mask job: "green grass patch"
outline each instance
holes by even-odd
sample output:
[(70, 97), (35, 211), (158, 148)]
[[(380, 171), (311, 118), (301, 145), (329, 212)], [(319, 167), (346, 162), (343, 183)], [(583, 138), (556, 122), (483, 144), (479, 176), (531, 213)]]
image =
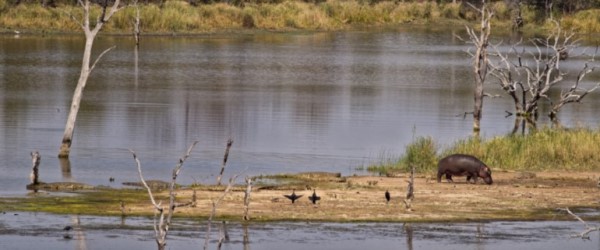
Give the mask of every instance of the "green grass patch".
[(544, 128), (526, 135), (506, 135), (483, 140), (475, 138), (469, 138), (458, 141), (443, 150), (438, 150), (432, 138), (418, 138), (412, 143), (407, 146), (404, 154), (393, 161), (368, 167), (369, 171), (385, 174), (389, 171), (408, 171), (410, 164), (415, 165), (417, 172), (435, 172), (439, 159), (454, 153), (470, 154), (480, 159), (493, 169), (516, 170), (533, 170), (537, 171), (544, 170), (600, 170), (600, 143), (600, 129), (577, 128), (573, 129), (558, 129)]
[[(60, 214), (77, 214), (100, 215), (121, 215), (121, 200), (127, 207), (127, 204), (140, 204), (149, 203), (148, 194), (146, 190), (121, 189), (119, 190), (107, 190), (78, 192), (71, 194), (57, 196), (40, 194), (23, 198), (6, 198), (0, 199), (0, 205), (4, 210), (10, 211), (46, 212)], [(157, 197), (157, 199), (166, 199), (166, 197)], [(148, 210), (149, 216), (153, 210)]]

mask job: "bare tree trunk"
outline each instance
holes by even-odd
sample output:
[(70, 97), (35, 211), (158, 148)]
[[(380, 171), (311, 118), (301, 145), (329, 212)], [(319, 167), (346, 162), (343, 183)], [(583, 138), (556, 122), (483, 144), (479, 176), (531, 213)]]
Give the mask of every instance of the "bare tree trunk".
[(39, 183), (39, 166), (41, 158), (41, 157), (38, 151), (33, 151), (35, 152), (31, 152), (32, 162), (32, 172), (30, 176), (31, 185), (38, 185)]
[(135, 9), (136, 15), (136, 16), (133, 23), (133, 30), (134, 40), (135, 38), (136, 51), (139, 46), (140, 42), (140, 32), (141, 34), (140, 27), (140, 13), (138, 4), (137, 0), (135, 0), (133, 3)]
[(410, 178), (408, 182), (407, 180), (408, 184), (406, 198), (403, 200), (405, 204), (406, 210), (410, 212), (411, 210), (412, 212), (412, 202), (414, 198), (414, 176), (415, 168), (413, 164), (411, 164), (411, 169)]
[(480, 123), (482, 116), (484, 90), (483, 85), (487, 76), (488, 64), (488, 54), (487, 50), (489, 42), (488, 40), (491, 32), (490, 21), (493, 13), (486, 8), (485, 0), (482, 0), (483, 4), (480, 10), (473, 6), (472, 7), (480, 11), (481, 19), (480, 27), (478, 35), (473, 29), (467, 27), (471, 42), (475, 45), (476, 49), (475, 53), (473, 55), (473, 69), (475, 80), (474, 98), (473, 123), (473, 130), (477, 135), (480, 130)]
[(250, 195), (252, 190), (252, 178), (248, 177), (246, 177), (245, 182), (246, 180), (247, 187), (245, 192), (244, 201), (244, 214), (243, 219), (246, 221), (250, 220), (250, 218), (248, 214), (249, 212)]
[(94, 40), (97, 34), (105, 23), (109, 20), (111, 16), (119, 10), (119, 6), (120, 0), (116, 0), (107, 14), (106, 9), (106, 2), (94, 28), (90, 30), (90, 4), (89, 0), (84, 0), (86, 1), (79, 0), (79, 4), (83, 7), (84, 14), (82, 22), (76, 20), (83, 29), (86, 39), (84, 50), (80, 75), (73, 97), (70, 110), (58, 156), (60, 158), (68, 158), (70, 153), (70, 149), (72, 142), (75, 123), (79, 109), (82, 96), (88, 78), (91, 72), (100, 58), (111, 49), (114, 47), (108, 49), (101, 53), (93, 64), (90, 66), (91, 53)]

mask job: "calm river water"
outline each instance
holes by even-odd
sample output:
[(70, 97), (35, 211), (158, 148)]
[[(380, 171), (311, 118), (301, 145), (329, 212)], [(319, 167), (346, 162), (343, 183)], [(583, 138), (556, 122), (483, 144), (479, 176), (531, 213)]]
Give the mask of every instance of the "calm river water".
[[(425, 223), (404, 224), (400, 223), (354, 223), (350, 224), (328, 223), (251, 223), (247, 225), (236, 223), (227, 224), (226, 230), (229, 236), (229, 241), (224, 243), (222, 249), (284, 249), (288, 250), (321, 249), (325, 250), (372, 249), (384, 250), (407, 249), (447, 250), (452, 249), (496, 250), (517, 249), (542, 250), (562, 250), (567, 249), (600, 250), (600, 234), (596, 232), (591, 233), (589, 241), (570, 237), (585, 230), (583, 224), (577, 221), (560, 222), (555, 220), (542, 222), (506, 222), (435, 224)], [(153, 237), (152, 218), (129, 217), (125, 218), (109, 217), (77, 216), (8, 212), (0, 215), (0, 248), (15, 250), (37, 249), (54, 250), (72, 249), (79, 250), (108, 249), (119, 250), (142, 249), (156, 249), (156, 244)], [(175, 220), (168, 235), (167, 249), (201, 249), (204, 244), (206, 229), (205, 222), (190, 220)], [(216, 240), (219, 229), (214, 229), (209, 249), (216, 249)], [(62, 229), (68, 225), (73, 226), (73, 230), (67, 232)]]
[[(350, 174), (361, 172), (356, 168), (400, 155), (415, 136), (431, 136), (443, 146), (470, 135), (472, 120), (459, 115), (472, 109), (470, 60), (465, 51), (469, 48), (449, 32), (388, 30), (375, 32), (355, 32), (231, 35), (184, 37), (144, 37), (140, 50), (136, 54), (130, 37), (99, 37), (95, 44), (95, 56), (108, 47), (116, 45), (98, 64), (88, 82), (77, 121), (70, 162), (63, 164), (56, 158), (74, 88), (78, 77), (83, 42), (81, 36), (0, 36), (0, 195), (24, 194), (31, 166), (30, 151), (38, 150), (42, 154), (41, 179), (46, 182), (76, 181), (99, 185), (119, 185), (108, 182), (110, 176), (118, 183), (137, 180), (136, 168), (128, 149), (137, 151), (147, 179), (168, 179), (172, 168), (191, 142), (199, 139), (199, 145), (186, 163), (179, 181), (186, 184), (196, 181), (213, 182), (219, 170), (227, 138), (234, 140), (226, 175), (245, 169), (248, 175), (309, 171), (332, 171)], [(513, 111), (509, 98), (494, 98), (485, 102), (482, 134), (487, 137), (509, 133), (513, 126), (513, 118), (505, 118), (505, 110)], [(596, 127), (600, 118), (598, 93), (594, 93), (582, 103), (565, 107), (559, 118), (568, 126), (583, 124)], [(564, 63), (574, 68), (582, 61), (570, 60)], [(490, 85), (488, 92), (501, 94), (500, 90)]]

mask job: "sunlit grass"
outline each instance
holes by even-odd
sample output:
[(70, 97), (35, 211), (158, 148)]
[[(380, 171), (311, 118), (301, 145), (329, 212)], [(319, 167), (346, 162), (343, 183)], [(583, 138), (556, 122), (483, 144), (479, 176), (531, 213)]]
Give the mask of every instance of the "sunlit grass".
[(435, 142), (429, 138), (419, 138), (406, 147), (406, 151), (403, 155), (392, 162), (370, 166), (368, 170), (375, 172), (385, 173), (386, 171), (399, 169), (407, 171), (411, 163), (422, 172), (434, 172), (437, 168), (437, 161), (443, 157), (455, 153), (471, 154), (477, 157), (494, 169), (515, 170), (596, 170), (600, 169), (600, 130), (582, 128), (563, 130), (545, 128), (525, 136), (515, 135), (500, 136), (484, 140), (473, 138), (461, 140), (440, 151), (436, 150)]
[[(392, 25), (409, 23), (418, 24), (477, 24), (477, 14), (473, 10), (461, 12), (460, 4), (444, 3), (439, 4), (434, 1), (379, 1), (335, 0), (313, 3), (291, 0), (267, 3), (247, 3), (242, 7), (222, 3), (191, 5), (186, 1), (176, 0), (167, 0), (162, 8), (153, 4), (139, 4), (142, 33), (199, 33), (245, 29), (249, 28), (267, 30), (340, 30), (354, 27)], [(81, 7), (72, 5), (60, 5), (56, 8), (44, 8), (37, 4), (20, 4), (12, 7), (7, 0), (0, 0), (0, 27), (5, 30), (24, 30), (36, 32), (80, 32), (80, 27), (71, 17), (81, 18)], [(571, 16), (560, 17), (566, 28), (572, 28), (584, 33), (600, 32), (599, 10), (586, 10)], [(118, 12), (104, 27), (104, 32), (119, 33), (131, 33), (135, 12), (134, 8), (130, 6)], [(511, 11), (503, 2), (499, 1), (490, 5), (496, 14), (492, 21), (495, 28), (499, 30), (511, 29)], [(540, 24), (533, 9), (522, 5), (522, 13), (526, 30), (538, 29), (545, 26)], [(92, 9), (94, 18), (100, 13), (99, 7), (95, 4)]]

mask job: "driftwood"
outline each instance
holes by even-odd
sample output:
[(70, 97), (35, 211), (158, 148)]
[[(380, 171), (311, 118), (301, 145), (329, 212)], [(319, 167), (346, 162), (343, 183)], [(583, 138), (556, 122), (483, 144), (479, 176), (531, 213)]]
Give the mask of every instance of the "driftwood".
[(579, 221), (584, 224), (585, 228), (585, 230), (577, 234), (571, 235), (571, 237), (576, 238), (589, 239), (589, 234), (592, 232), (596, 231), (600, 231), (600, 227), (596, 226), (591, 226), (580, 217), (572, 212), (571, 212), (569, 208), (564, 208), (566, 209), (562, 209)]
[(97, 188), (94, 186), (82, 183), (72, 182), (55, 182), (51, 183), (37, 182), (39, 183), (35, 185), (31, 184), (29, 184), (25, 187), (29, 190), (33, 190), (56, 191), (67, 191), (88, 190), (93, 190)]

